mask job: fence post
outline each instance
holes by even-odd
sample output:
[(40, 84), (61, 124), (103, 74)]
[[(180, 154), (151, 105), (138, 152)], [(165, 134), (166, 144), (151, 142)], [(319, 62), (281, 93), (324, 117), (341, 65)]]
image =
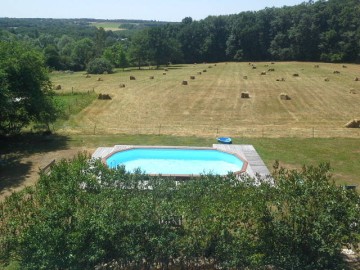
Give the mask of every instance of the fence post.
[(93, 134), (95, 135), (96, 131), (96, 124), (95, 122)]
[(159, 126), (158, 135), (162, 134), (161, 133), (161, 129), (162, 125), (160, 124)]
[(313, 126), (312, 131), (312, 138), (314, 138), (315, 134), (315, 128)]

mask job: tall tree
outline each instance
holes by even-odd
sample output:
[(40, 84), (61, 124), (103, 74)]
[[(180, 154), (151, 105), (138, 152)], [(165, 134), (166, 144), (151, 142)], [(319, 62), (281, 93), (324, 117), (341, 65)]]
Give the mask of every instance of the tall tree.
[(76, 42), (72, 51), (71, 57), (73, 62), (74, 68), (74, 69), (79, 70), (84, 70), (86, 66), (89, 62), (91, 60), (95, 57), (96, 53), (96, 52), (93, 41), (87, 37)]
[(170, 37), (165, 27), (161, 28), (152, 28), (148, 30), (148, 44), (147, 42), (149, 52), (150, 60), (158, 67), (162, 65), (166, 64), (170, 62), (177, 62), (180, 58), (181, 53), (180, 50), (180, 46), (176, 39)]
[(124, 50), (122, 45), (119, 43), (117, 43), (106, 49), (105, 50), (103, 56), (112, 63), (115, 67), (120, 68), (124, 68), (128, 67), (128, 62), (127, 57)]
[(149, 37), (148, 32), (149, 31), (146, 30), (138, 32), (132, 37), (131, 42), (131, 44), (129, 50), (129, 55), (131, 60), (134, 64), (138, 66), (140, 70), (141, 66), (149, 63), (150, 56), (149, 47)]
[(56, 110), (52, 98), (51, 83), (49, 79), (48, 74), (42, 55), (25, 44), (13, 42), (6, 42), (0, 41), (0, 90), (2, 98), (1, 104), (0, 125), (0, 133), (5, 134), (14, 133), (18, 132), (32, 121), (37, 122), (45, 123), (49, 129), (50, 123), (56, 119)]

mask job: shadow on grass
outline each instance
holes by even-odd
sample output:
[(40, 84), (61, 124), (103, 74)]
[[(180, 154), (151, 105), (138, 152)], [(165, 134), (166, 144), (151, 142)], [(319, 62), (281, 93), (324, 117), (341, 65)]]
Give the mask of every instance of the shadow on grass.
[(30, 173), (33, 163), (29, 161), (24, 162), (23, 159), (33, 154), (44, 153), (51, 151), (62, 150), (68, 149), (68, 145), (69, 137), (58, 135), (46, 135), (29, 133), (19, 135), (10, 137), (0, 137), (0, 197), (6, 189), (12, 189), (21, 186)]

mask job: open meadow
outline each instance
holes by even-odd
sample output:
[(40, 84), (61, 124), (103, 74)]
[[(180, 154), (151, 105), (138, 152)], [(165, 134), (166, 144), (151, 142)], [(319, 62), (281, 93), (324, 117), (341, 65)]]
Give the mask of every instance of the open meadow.
[(95, 22), (89, 23), (93, 26), (99, 28), (101, 27), (104, 28), (105, 31), (120, 31), (125, 29), (123, 28), (121, 28), (121, 23), (117, 22), (113, 22), (109, 21), (110, 22)]
[[(87, 91), (111, 95), (112, 100), (95, 100), (91, 105), (62, 125), (56, 127), (56, 131), (70, 134), (153, 134), (211, 136), (221, 135), (247, 137), (319, 137), (359, 137), (360, 130), (344, 128), (345, 124), (351, 120), (360, 117), (360, 81), (355, 81), (355, 77), (360, 77), (360, 65), (349, 65), (320, 63), (318, 68), (315, 63), (289, 62), (280, 62), (274, 63), (262, 62), (260, 63), (228, 63), (183, 65), (169, 66), (168, 70), (144, 68), (140, 70), (116, 70), (115, 74), (99, 75), (91, 75), (89, 79), (84, 73), (53, 73), (51, 77), (54, 85), (61, 85), (62, 90), (56, 92)], [(287, 94), (290, 99), (286, 100), (280, 98), (280, 94)], [(249, 93), (250, 98), (240, 98), (244, 92)], [(134, 76), (136, 80), (129, 80), (130, 76)], [(188, 85), (182, 85), (182, 81), (187, 81)], [(126, 87), (119, 87), (122, 83)]]

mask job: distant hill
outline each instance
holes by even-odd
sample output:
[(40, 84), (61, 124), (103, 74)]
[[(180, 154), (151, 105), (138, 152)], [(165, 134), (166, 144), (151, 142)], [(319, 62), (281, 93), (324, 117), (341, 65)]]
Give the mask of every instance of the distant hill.
[(88, 21), (89, 25), (94, 26), (98, 28), (102, 27), (103, 28), (107, 31), (113, 31), (134, 30), (139, 30), (150, 27), (156, 27), (165, 25), (170, 24), (176, 24), (178, 23), (149, 20), (127, 20), (123, 19), (115, 20), (107, 20), (95, 19), (97, 20), (92, 20)]
[(6, 30), (15, 34), (26, 35), (30, 37), (35, 38), (42, 34), (49, 34), (55, 36), (60, 36), (64, 34), (71, 36), (78, 37), (93, 35), (96, 29), (101, 27), (108, 31), (124, 31), (130, 34), (134, 31), (141, 30), (145, 28), (161, 26), (168, 24), (175, 24), (177, 23), (149, 20), (129, 20), (121, 19), (115, 20), (93, 19), (89, 18), (73, 19), (62, 19), (40, 18), (8, 18), (0, 18), (0, 30)]

